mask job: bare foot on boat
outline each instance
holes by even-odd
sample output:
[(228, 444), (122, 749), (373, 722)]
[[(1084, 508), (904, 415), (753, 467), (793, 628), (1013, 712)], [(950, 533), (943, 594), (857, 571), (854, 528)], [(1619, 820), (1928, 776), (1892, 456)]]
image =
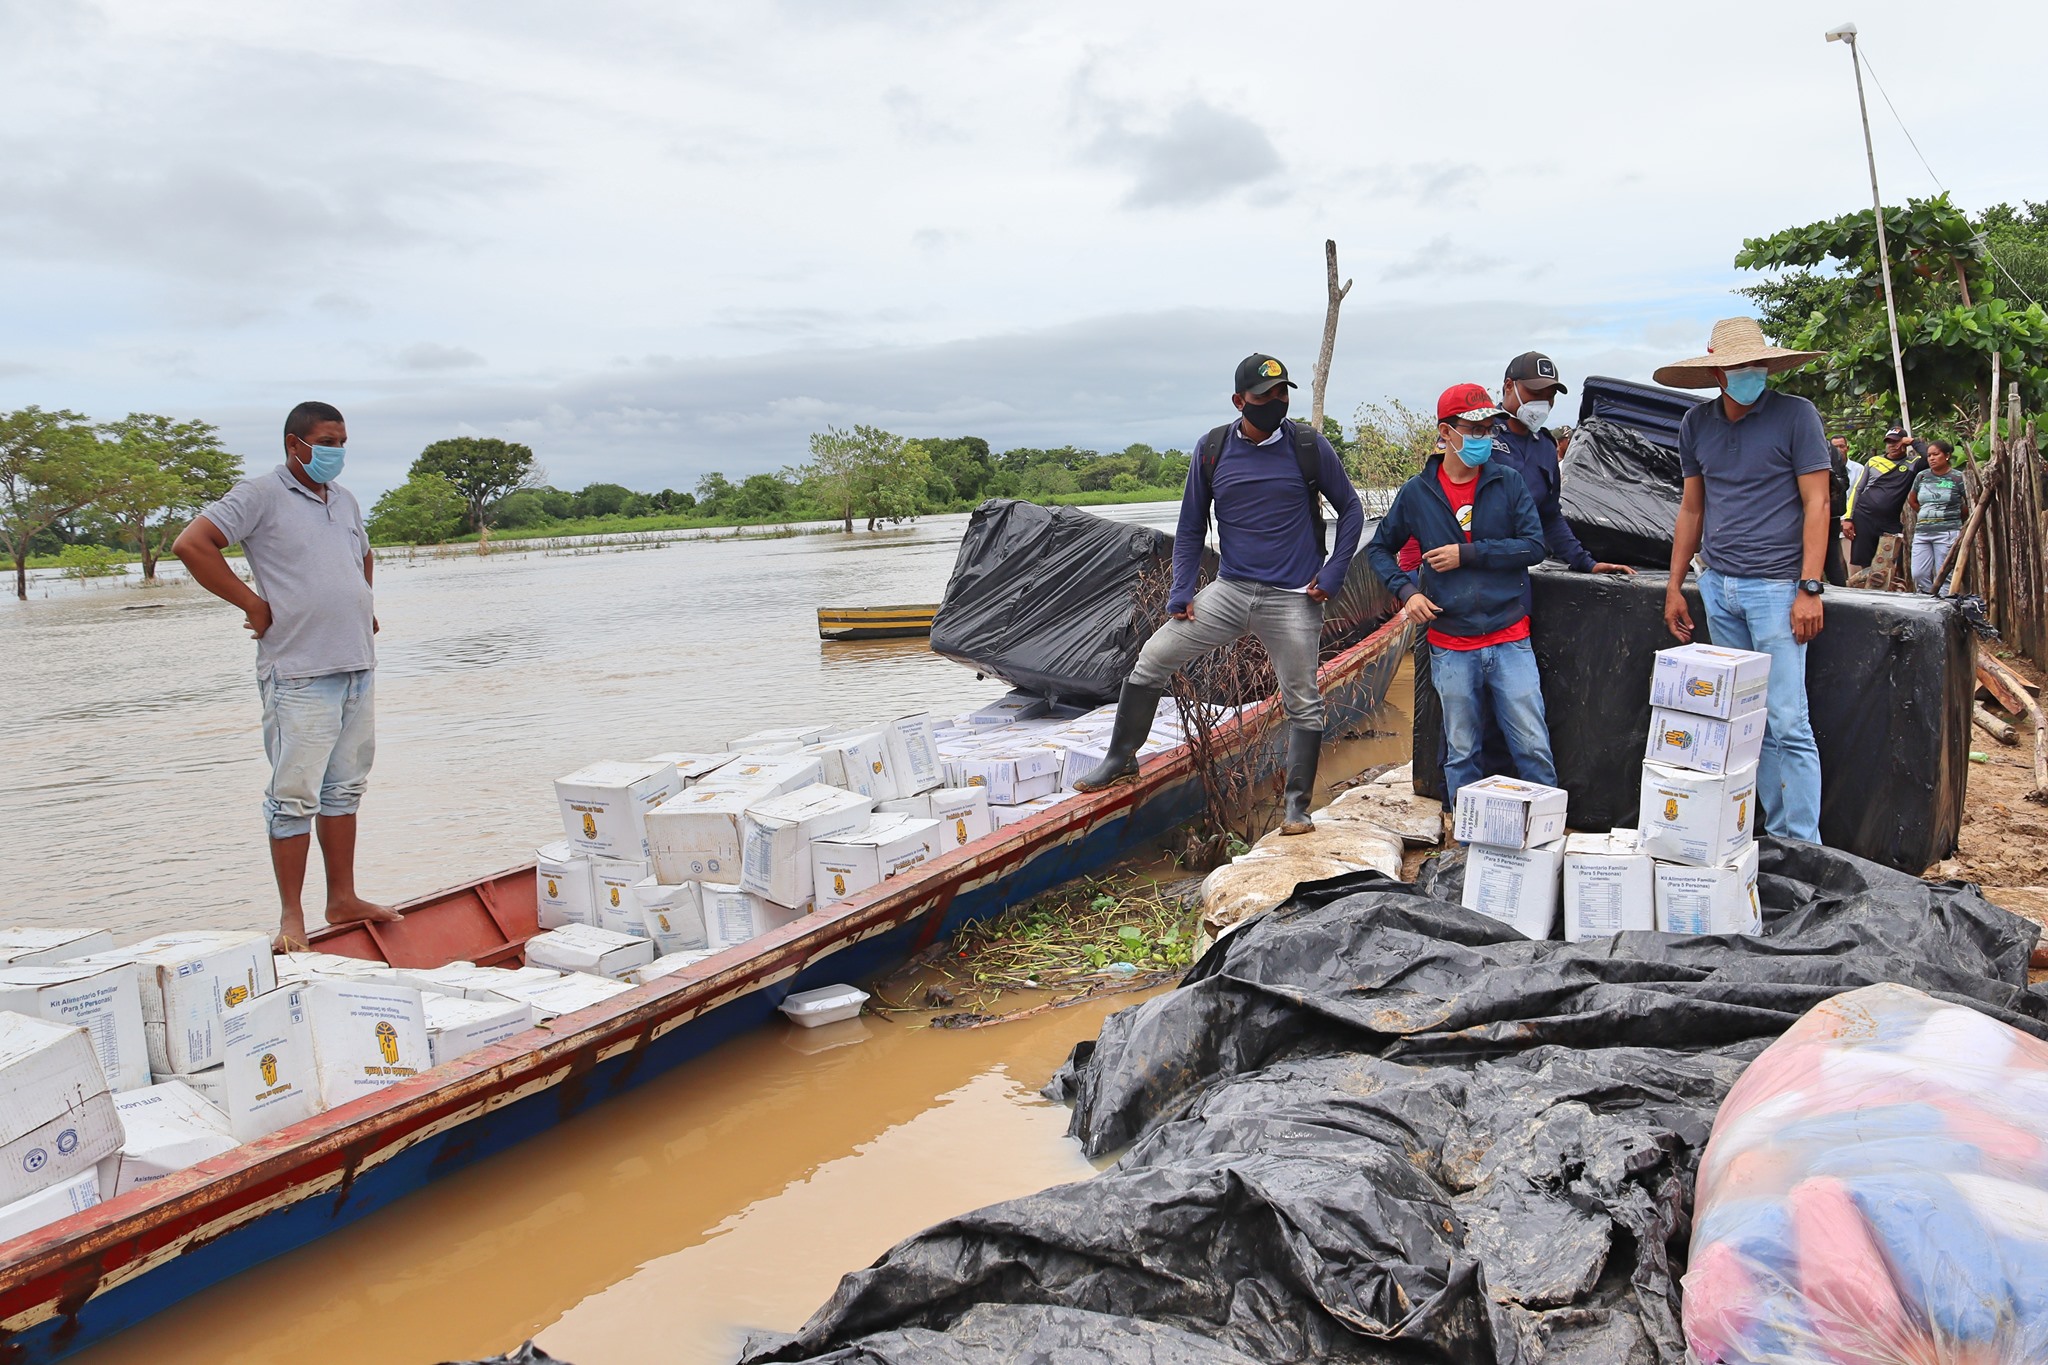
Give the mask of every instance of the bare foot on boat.
[(325, 918), (330, 925), (364, 922), (390, 923), (400, 921), (403, 917), (390, 907), (367, 901), (355, 896), (331, 899), (325, 907)]
[(274, 954), (298, 953), (308, 951), (311, 946), (302, 933), (295, 935), (288, 932), (281, 932), (274, 936), (272, 943), (272, 950)]

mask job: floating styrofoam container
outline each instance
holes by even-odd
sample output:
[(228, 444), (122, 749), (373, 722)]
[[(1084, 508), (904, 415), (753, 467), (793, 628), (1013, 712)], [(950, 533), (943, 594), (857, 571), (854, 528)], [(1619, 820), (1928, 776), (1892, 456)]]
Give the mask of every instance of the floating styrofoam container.
[(88, 930), (18, 927), (0, 928), (0, 963), (19, 965), (67, 961), (79, 956), (104, 952), (114, 948), (112, 934), (104, 930)]
[(855, 987), (835, 984), (790, 994), (779, 1008), (789, 1019), (805, 1027), (816, 1027), (857, 1017), (869, 996)]
[(0, 966), (0, 1009), (42, 1018), (49, 1022), (86, 1028), (109, 1086), (117, 1092), (147, 1088), (152, 1082), (139, 989), (132, 969), (116, 964), (40, 963)]
[(115, 1096), (125, 1136), (121, 1149), (99, 1165), (102, 1194), (109, 1200), (239, 1146), (225, 1113), (184, 1082), (170, 1081)]
[(638, 859), (648, 857), (645, 813), (684, 788), (680, 774), (673, 764), (646, 761), (628, 762), (607, 761), (589, 765), (554, 782), (566, 839), (578, 850), (605, 857)]

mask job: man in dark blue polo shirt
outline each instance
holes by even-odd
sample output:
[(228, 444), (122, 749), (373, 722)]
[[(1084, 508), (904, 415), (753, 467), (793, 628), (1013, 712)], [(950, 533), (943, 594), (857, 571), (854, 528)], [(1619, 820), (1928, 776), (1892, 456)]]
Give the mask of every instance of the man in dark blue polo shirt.
[[(1330, 442), (1286, 420), (1291, 382), (1282, 361), (1255, 353), (1237, 366), (1232, 401), (1241, 416), (1198, 442), (1187, 477), (1176, 537), (1167, 620), (1147, 643), (1123, 687), (1108, 752), (1102, 763), (1073, 783), (1079, 791), (1095, 791), (1137, 774), (1137, 755), (1173, 673), (1187, 662), (1252, 632), (1272, 659), (1290, 725), (1282, 834), (1313, 831), (1309, 812), (1325, 722), (1317, 672), (1323, 603), (1342, 587), (1361, 536), (1364, 510)], [(1196, 591), (1211, 502), (1217, 521), (1220, 559), (1216, 580)], [(1317, 497), (1332, 504), (1339, 519), (1327, 556), (1318, 536)], [(1304, 462), (1312, 440), (1314, 481), (1305, 478)]]
[(1583, 546), (1562, 515), (1559, 445), (1546, 427), (1556, 397), (1569, 393), (1549, 356), (1531, 350), (1508, 362), (1500, 406), (1504, 410), (1494, 423), (1495, 459), (1521, 474), (1536, 505), (1549, 555), (1575, 572), (1631, 574), (1635, 570), (1627, 565), (1597, 561)]
[(1807, 710), (1805, 647), (1823, 628), (1823, 568), (1830, 529), (1831, 454), (1818, 412), (1809, 400), (1767, 388), (1767, 375), (1801, 366), (1822, 353), (1789, 351), (1769, 344), (1753, 318), (1716, 322), (1707, 355), (1656, 370), (1655, 382), (1681, 388), (1720, 387), (1718, 396), (1690, 410), (1680, 422), (1679, 450), (1684, 483), (1664, 612), (1671, 634), (1689, 643), (1695, 630), (1682, 589), (1696, 552), (1705, 566), (1698, 579), (1713, 644), (1770, 654), (1766, 733), (1757, 775), (1758, 802), (1767, 831), (1778, 836), (1818, 843), (1822, 769)]

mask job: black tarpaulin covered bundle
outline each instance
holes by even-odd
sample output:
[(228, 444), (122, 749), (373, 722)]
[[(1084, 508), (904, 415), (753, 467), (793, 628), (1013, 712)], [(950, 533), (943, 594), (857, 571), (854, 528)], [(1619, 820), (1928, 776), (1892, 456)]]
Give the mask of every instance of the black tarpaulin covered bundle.
[(1054, 1083), (1076, 1105), (1071, 1128), (1093, 1155), (1132, 1147), (1103, 1175), (954, 1218), (900, 1244), (870, 1268), (851, 1275), (797, 1336), (755, 1343), (749, 1361), (1229, 1361), (1682, 1362), (1679, 1300), (1694, 1175), (1719, 1102), (1750, 1059), (1811, 1006), (1845, 989), (1893, 979), (2048, 1036), (2048, 999), (2025, 986), (2038, 928), (1958, 884), (1934, 885), (1823, 848), (1765, 843), (1761, 884), (1768, 933), (1759, 939), (1629, 934), (1589, 943), (1535, 942), (1422, 889), (1458, 875), (1454, 866), (1412, 888), (1367, 873), (1316, 885), (1217, 944), (1178, 990), (1118, 1013)]
[(1669, 568), (1683, 483), (1677, 451), (1617, 422), (1595, 419), (1575, 429), (1560, 465), (1560, 504), (1565, 520), (1595, 559), (1652, 568)]
[[(1823, 843), (1915, 873), (1955, 852), (1963, 814), (1975, 677), (1973, 636), (1955, 609), (1925, 595), (1830, 589), (1825, 598), (1826, 626), (1807, 649), (1807, 693), (1823, 776), (1820, 826)], [(1571, 826), (1589, 832), (1637, 825), (1641, 764), (1648, 737), (1650, 681), (1656, 652), (1677, 645), (1662, 621), (1665, 574), (1625, 577), (1533, 571), (1531, 629), (1560, 787), (1569, 792)], [(1441, 712), (1429, 672), (1429, 646), (1417, 646), (1414, 701), (1414, 782), (1418, 793), (1442, 799)], [(1711, 642), (1711, 631), (1696, 589), (1686, 592), (1697, 639)]]
[[(1030, 692), (1073, 704), (1094, 705), (1114, 700), (1146, 640), (1164, 615), (1174, 538), (1161, 531), (1098, 517), (1079, 509), (999, 499), (986, 501), (973, 513), (932, 628), (931, 650)], [(1392, 616), (1398, 605), (1360, 554), (1354, 558), (1342, 591), (1325, 604), (1324, 659), (1356, 642)], [(1205, 551), (1204, 581), (1215, 571), (1215, 554)]]

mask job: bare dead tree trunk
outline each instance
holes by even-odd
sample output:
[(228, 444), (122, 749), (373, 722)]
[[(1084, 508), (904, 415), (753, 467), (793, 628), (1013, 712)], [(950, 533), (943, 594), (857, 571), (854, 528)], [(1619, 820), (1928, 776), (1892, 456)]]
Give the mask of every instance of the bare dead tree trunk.
[(1333, 239), (1325, 241), (1327, 293), (1326, 315), (1320, 351), (1313, 374), (1311, 424), (1317, 435), (1322, 433), (1326, 391), (1333, 355), (1341, 304), (1354, 282), (1346, 279), (1339, 287), (1336, 245)]

